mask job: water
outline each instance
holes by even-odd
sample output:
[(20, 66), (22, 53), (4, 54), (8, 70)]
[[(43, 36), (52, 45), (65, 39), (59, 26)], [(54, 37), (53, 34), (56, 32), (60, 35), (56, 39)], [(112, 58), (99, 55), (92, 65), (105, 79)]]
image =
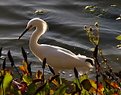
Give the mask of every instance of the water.
[[(97, 21), (99, 22), (100, 26), (100, 36), (101, 40), (100, 42), (100, 46), (103, 50), (105, 56), (110, 60), (109, 64), (112, 66), (115, 71), (117, 71), (121, 70), (121, 50), (116, 49), (116, 45), (121, 43), (114, 38), (120, 34), (121, 34), (121, 20), (116, 21), (116, 18), (120, 16), (121, 10), (121, 1), (119, 0), (107, 0), (105, 3), (105, 0), (99, 1), (101, 0), (28, 0), (5, 0), (7, 1), (1, 0), (0, 3), (0, 47), (3, 47), (3, 55), (7, 54), (8, 50), (11, 50), (11, 52), (14, 57), (15, 61), (17, 65), (21, 64), (21, 60), (23, 59), (21, 52), (21, 47), (23, 46), (28, 53), (29, 62), (30, 61), (34, 63), (33, 66), (32, 70), (35, 71), (41, 67), (39, 60), (34, 57), (30, 51), (28, 47), (28, 41), (29, 37), (31, 34), (30, 32), (25, 35), (24, 36), (21, 40), (17, 40), (18, 36), (22, 33), (25, 27), (27, 22), (32, 18), (37, 17), (44, 19), (48, 24), (49, 27), (47, 32), (42, 37), (39, 43), (43, 43), (61, 46), (70, 50), (77, 54), (80, 53), (80, 54), (84, 54), (91, 57), (91, 53), (90, 49), (95, 47), (88, 41), (86, 34), (83, 30), (84, 25), (92, 25)], [(87, 12), (84, 8), (89, 5), (96, 6), (97, 6), (95, 13)], [(46, 11), (45, 13), (41, 14), (35, 14), (36, 9), (37, 10), (42, 10), (42, 9)]]

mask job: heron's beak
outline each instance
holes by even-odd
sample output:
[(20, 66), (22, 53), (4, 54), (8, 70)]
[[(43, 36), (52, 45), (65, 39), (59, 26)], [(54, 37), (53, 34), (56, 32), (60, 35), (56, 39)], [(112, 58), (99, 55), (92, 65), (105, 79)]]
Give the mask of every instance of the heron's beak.
[(19, 36), (18, 41), (29, 29), (33, 26), (29, 26), (31, 27), (26, 28), (23, 33)]

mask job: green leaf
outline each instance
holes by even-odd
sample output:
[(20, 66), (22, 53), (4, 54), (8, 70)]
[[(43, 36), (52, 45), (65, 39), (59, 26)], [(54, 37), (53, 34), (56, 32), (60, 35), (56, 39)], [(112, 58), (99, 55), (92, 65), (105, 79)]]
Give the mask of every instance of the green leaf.
[[(77, 93), (80, 95), (82, 93), (80, 93), (82, 89), (82, 88), (78, 86), (78, 84), (75, 84), (75, 90), (73, 94), (75, 95)], [(80, 85), (81, 84), (79, 84), (79, 85)]]
[(32, 78), (30, 76), (24, 75), (23, 77), (23, 81), (27, 83), (28, 84), (32, 83)]
[(28, 87), (26, 95), (30, 95), (36, 91), (37, 87), (34, 83), (31, 83)]
[(67, 87), (65, 84), (63, 84), (58, 88), (59, 89), (55, 91), (54, 95), (64, 95), (66, 91)]
[(77, 78), (74, 79), (74, 83), (77, 84), (78, 88), (81, 89), (81, 85), (80, 84), (83, 80), (88, 79), (88, 76), (85, 74), (81, 76), (77, 79)]
[[(20, 92), (17, 87), (11, 86), (11, 91), (12, 95), (20, 95)], [(9, 91), (10, 91), (10, 90), (9, 89)], [(1, 94), (0, 93), (0, 95), (1, 95)]]
[(84, 75), (81, 75), (79, 79), (81, 83), (83, 80), (89, 79), (87, 74), (82, 74)]
[(4, 77), (3, 82), (3, 87), (5, 91), (6, 89), (9, 85), (11, 82), (13, 78), (11, 74), (8, 72), (7, 72)]
[[(81, 95), (97, 95), (95, 94), (90, 94), (89, 91), (88, 91), (83, 88), (81, 91)], [(101, 95), (100, 93), (99, 95)]]
[(121, 40), (121, 35), (120, 35), (116, 37), (117, 40)]
[(48, 95), (49, 95), (50, 91), (50, 85), (47, 81), (47, 83), (44, 88), (45, 94)]

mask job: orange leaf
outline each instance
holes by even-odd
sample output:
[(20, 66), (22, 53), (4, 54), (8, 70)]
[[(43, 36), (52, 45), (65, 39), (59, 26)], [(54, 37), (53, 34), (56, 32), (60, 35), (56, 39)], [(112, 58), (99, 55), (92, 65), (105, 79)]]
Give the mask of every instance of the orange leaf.
[(120, 95), (118, 93), (114, 93), (113, 95)]
[(121, 89), (119, 86), (116, 82), (112, 82), (109, 80), (105, 80), (108, 84), (109, 85), (117, 89)]
[(24, 74), (28, 74), (27, 64), (24, 60), (22, 63), (24, 65), (19, 66), (19, 68)]
[(90, 82), (92, 86), (92, 89), (91, 87), (90, 92), (95, 93), (97, 92), (99, 95), (105, 95), (103, 94), (104, 88), (103, 86), (102, 83), (98, 83), (98, 88), (97, 90), (97, 85), (95, 81), (94, 80), (90, 80)]
[(111, 82), (111, 84), (110, 85), (115, 88), (120, 89), (120, 88), (116, 82)]
[(22, 65), (23, 66), (19, 66), (19, 69), (25, 73), (26, 73), (25, 67)]
[(103, 91), (104, 91), (104, 87), (103, 87), (102, 83), (98, 83), (98, 90)]
[(54, 79), (53, 81), (52, 79), (52, 83), (56, 85), (58, 87), (59, 87), (59, 83)]

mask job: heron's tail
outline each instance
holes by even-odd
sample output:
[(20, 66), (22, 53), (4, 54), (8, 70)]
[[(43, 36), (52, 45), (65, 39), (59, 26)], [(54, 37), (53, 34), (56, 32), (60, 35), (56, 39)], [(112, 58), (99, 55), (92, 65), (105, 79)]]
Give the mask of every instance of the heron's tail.
[(76, 56), (80, 59), (78, 60), (82, 60), (87, 64), (89, 64), (87, 65), (91, 68), (93, 68), (94, 64), (94, 59), (86, 56), (84, 55), (77, 54), (79, 55)]

